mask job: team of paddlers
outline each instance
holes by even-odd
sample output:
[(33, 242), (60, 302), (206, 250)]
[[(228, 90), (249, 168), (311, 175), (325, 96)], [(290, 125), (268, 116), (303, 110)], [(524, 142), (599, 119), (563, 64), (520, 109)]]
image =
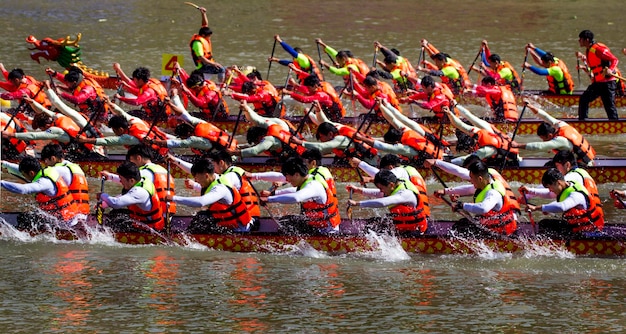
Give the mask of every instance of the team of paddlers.
[[(8, 71), (0, 64), (3, 77), (1, 99), (20, 101), (18, 106), (1, 114), (3, 166), (27, 183), (0, 181), (2, 189), (21, 194), (34, 194), (42, 211), (23, 212), (18, 219), (20, 226), (28, 229), (46, 213), (73, 227), (90, 213), (88, 184), (80, 166), (70, 160), (106, 159), (105, 146), (128, 147), (127, 159), (115, 172), (101, 172), (103, 186), (105, 180), (122, 183), (122, 195), (98, 194), (98, 209), (111, 208), (107, 224), (118, 230), (165, 230), (177, 204), (201, 208), (188, 230), (192, 233), (250, 232), (258, 227), (262, 207), (269, 203), (300, 204), (302, 214), (284, 217), (286, 233), (338, 234), (345, 204), (338, 201), (336, 185), (330, 170), (322, 164), (322, 155), (334, 154), (336, 164), (349, 164), (358, 169), (363, 185), (372, 181), (377, 188), (347, 186), (350, 196), (347, 205), (368, 208), (389, 207), (387, 217), (368, 220), (368, 228), (414, 235), (424, 234), (432, 223), (426, 184), (416, 167), (429, 167), (459, 176), (471, 184), (434, 192), (466, 217), (453, 227), (460, 234), (514, 237), (522, 209), (562, 214), (559, 219), (539, 221), (540, 231), (552, 237), (602, 231), (604, 216), (596, 184), (583, 167), (594, 165), (595, 152), (589, 142), (572, 126), (549, 115), (531, 100), (524, 100), (523, 112), (527, 108), (544, 121), (536, 132), (542, 141), (522, 144), (490, 123), (494, 120), (515, 122), (521, 118), (515, 96), (523, 89), (523, 79), (512, 65), (490, 50), (486, 41), (481, 44), (480, 65), (472, 64), (466, 72), (461, 64), (424, 39), (417, 69), (397, 51), (374, 42), (385, 60), (375, 59), (371, 67), (345, 50), (337, 51), (319, 39), (315, 41), (333, 63), (314, 59), (275, 35), (275, 39), (293, 58), (285, 61), (270, 55), (269, 64), (276, 62), (289, 67), (289, 75), (281, 91), (254, 69), (222, 66), (214, 60), (205, 9), (201, 7), (203, 26), (189, 43), (196, 68), (190, 75), (178, 64), (166, 84), (152, 77), (148, 69), (139, 66), (129, 78), (117, 63), (113, 67), (120, 79), (119, 89), (110, 99), (96, 81), (74, 66), (61, 73), (46, 68), (49, 80), (42, 82), (18, 69)], [(592, 78), (591, 91), (583, 94), (581, 105), (601, 96), (610, 119), (618, 118), (610, 100), (617, 92), (617, 60), (604, 45), (595, 42), (589, 30), (580, 33), (580, 43), (587, 51), (579, 56)], [(521, 187), (518, 198), (500, 172), (503, 167), (518, 165), (520, 149), (544, 151), (554, 150), (556, 154), (542, 179), (543, 188)], [(565, 62), (529, 43), (525, 48), (539, 66), (524, 62), (523, 68), (547, 77), (550, 93), (571, 94), (575, 86)], [(211, 123), (231, 115), (225, 96), (240, 102), (237, 125), (242, 115), (253, 125), (246, 134), (247, 144), (241, 145), (233, 135)], [(280, 172), (250, 173), (235, 165), (238, 158), (270, 154), (281, 164)], [(474, 94), (485, 98), (494, 116), (482, 120), (455, 101), (459, 94)], [(168, 169), (173, 162), (194, 176), (185, 186), (201, 191), (199, 196), (186, 197), (174, 195), (174, 181)], [(432, 111), (439, 126), (434, 130), (406, 116), (401, 106), (414, 105)], [(309, 105), (300, 125), (292, 124), (283, 118), (286, 112), (285, 95)], [(358, 128), (340, 123), (347, 112), (342, 101), (358, 102), (367, 110)], [(367, 127), (373, 120), (386, 121), (391, 125), (381, 140), (367, 135)], [(307, 120), (317, 124), (316, 141), (305, 140), (300, 131)], [(171, 149), (190, 148), (198, 157), (189, 163), (169, 153)], [(442, 124), (447, 121), (457, 128), (457, 141), (449, 142), (442, 137)], [(324, 77), (331, 74), (343, 76), (344, 87), (337, 91)], [(557, 200), (538, 207), (525, 201), (536, 196)], [(33, 143), (48, 140), (38, 160), (33, 156)], [(258, 192), (255, 180), (271, 181), (276, 187)], [(473, 85), (468, 77), (472, 70), (481, 73), (480, 85)], [(141, 108), (128, 113), (119, 106), (119, 102)], [(352, 199), (353, 192), (373, 198), (359, 201)], [(465, 155), (451, 158), (451, 146)], [(473, 195), (473, 201), (463, 203), (457, 197)], [(114, 136), (101, 136), (105, 126), (114, 132)], [(612, 191), (618, 202), (625, 193)], [(193, 104), (198, 112), (187, 111)], [(157, 164), (167, 160), (167, 168)], [(217, 74), (217, 83), (209, 80)]]

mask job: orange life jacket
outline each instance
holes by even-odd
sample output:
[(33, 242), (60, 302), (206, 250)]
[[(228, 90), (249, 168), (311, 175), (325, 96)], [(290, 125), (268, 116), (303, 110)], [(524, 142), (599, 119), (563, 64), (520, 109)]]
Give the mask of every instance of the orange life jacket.
[(218, 101), (214, 104), (209, 103), (202, 106), (197, 106), (200, 108), (201, 112), (209, 115), (218, 114), (230, 114), (228, 104), (224, 102), (223, 96), (221, 92), (217, 86), (212, 82), (208, 80), (204, 80), (207, 84), (203, 86), (196, 96), (200, 97), (208, 95), (208, 91), (214, 91), (218, 96)]
[(427, 155), (426, 159), (443, 159), (444, 148), (438, 148), (438, 146), (415, 131), (410, 129), (406, 129), (403, 133), (400, 141), (402, 144), (410, 147), (417, 151)]
[(494, 130), (495, 134), (484, 129), (479, 129), (477, 133), (473, 136), (476, 140), (475, 150), (476, 150), (482, 147), (492, 147), (496, 149), (496, 153), (492, 156), (487, 158), (498, 158), (496, 157), (510, 158), (511, 156), (515, 156), (519, 153), (519, 149), (515, 148), (508, 149), (509, 157), (503, 157), (507, 152), (508, 145), (510, 145), (510, 141), (507, 136), (500, 132)]
[[(166, 140), (167, 136), (159, 129), (155, 126), (151, 128), (145, 121), (136, 118), (132, 118), (129, 122), (128, 134), (136, 138), (141, 141), (145, 139), (152, 140), (158, 139), (159, 140)], [(151, 145), (151, 147), (161, 155), (166, 156), (168, 152), (167, 148), (160, 147), (156, 145)], [(125, 146), (128, 150), (130, 147), (126, 145)]]
[(319, 178), (309, 177), (297, 188), (299, 190), (306, 186), (310, 182), (319, 182), (325, 189), (327, 198), (325, 203), (321, 204), (311, 200), (301, 203), (301, 213), (307, 216), (309, 220), (308, 224), (313, 227), (318, 228), (324, 228), (329, 227), (336, 228), (340, 225), (341, 221), (338, 208), (331, 191), (327, 183)]
[[(263, 82), (257, 85), (261, 90), (272, 96), (270, 101), (253, 102), (254, 108), (261, 116), (274, 117), (277, 104), (279, 103), (281, 98), (276, 89), (269, 81), (261, 81)], [(286, 110), (284, 103), (283, 103), (279, 112), (279, 117), (285, 116)]]
[[(368, 159), (377, 155), (379, 151), (368, 144), (359, 140), (353, 139), (351, 146), (346, 149), (335, 148), (331, 150), (338, 158), (352, 157), (356, 156), (357, 157)], [(348, 138), (352, 138), (356, 132), (355, 128), (345, 125), (339, 124), (335, 124), (338, 130), (338, 134), (344, 136)]]
[(557, 199), (560, 203), (570, 196), (571, 193), (576, 192), (582, 193), (584, 195), (588, 208), (584, 209), (577, 207), (570, 209), (563, 213), (563, 218), (572, 228), (572, 232), (585, 232), (602, 231), (604, 224), (604, 216), (601, 208), (597, 205), (595, 200), (591, 200), (589, 194), (583, 185), (576, 182), (572, 183), (557, 196)]
[(338, 208), (339, 205), (335, 182), (333, 177), (330, 171), (327, 167), (319, 166), (315, 168), (308, 171), (309, 174), (315, 178), (319, 178), (325, 182), (328, 186), (333, 196), (333, 199)]
[(228, 148), (232, 149), (236, 149), (238, 144), (237, 140), (233, 138), (232, 142), (229, 146), (230, 137), (228, 133), (219, 128), (213, 124), (208, 122), (204, 122), (196, 125), (194, 129), (194, 135), (209, 140), (216, 149), (220, 150)]
[(231, 166), (224, 171), (223, 175), (230, 173), (234, 173), (239, 179), (241, 187), (238, 191), (241, 196), (242, 201), (243, 201), (247, 208), (248, 212), (252, 218), (257, 218), (261, 215), (260, 211), (259, 202), (258, 196), (248, 178), (244, 176), (245, 172), (242, 168), (235, 166)]
[(560, 68), (563, 74), (563, 78), (561, 81), (557, 81), (553, 76), (548, 75), (547, 79), (549, 86), (549, 91), (554, 94), (570, 94), (574, 89), (574, 82), (571, 75), (568, 70), (567, 67), (563, 61), (555, 57), (555, 64), (552, 66), (556, 66)]
[[(7, 124), (9, 121), (10, 117), (9, 115), (9, 119), (5, 119), (4, 117), (0, 117), (0, 129), (7, 133), (12, 134), (22, 132), (24, 132), (25, 129), (17, 118), (17, 116), (13, 118), (10, 125), (7, 128)], [(18, 153), (23, 153), (26, 149), (28, 147), (28, 143), (22, 140), (15, 138), (10, 138), (8, 140)]]
[(454, 79), (444, 76), (441, 78), (442, 82), (446, 84), (450, 87), (452, 91), (458, 94), (459, 93), (463, 92), (466, 87), (471, 87), (472, 85), (467, 73), (461, 64), (457, 61), (451, 58), (447, 58), (446, 62), (443, 66), (442, 69), (446, 67), (452, 67), (458, 72), (459, 76), (457, 79)]
[(18, 89), (27, 88), (30, 93), (30, 97), (37, 102), (47, 109), (51, 109), (52, 104), (45, 93), (43, 88), (44, 84), (40, 82), (35, 80), (30, 83), (21, 83)]
[(71, 221), (79, 211), (70, 193), (67, 185), (63, 179), (53, 167), (46, 167), (39, 171), (31, 181), (34, 182), (43, 177), (49, 179), (54, 185), (56, 191), (54, 196), (48, 196), (42, 192), (37, 194), (35, 198), (39, 205), (40, 209), (50, 214), (63, 221)]
[(613, 81), (617, 79), (612, 76), (606, 77), (603, 73), (603, 69), (608, 65), (601, 59), (600, 59), (597, 53), (601, 53), (609, 48), (607, 46), (601, 43), (595, 43), (589, 47), (586, 51), (586, 56), (588, 65), (590, 68), (593, 75), (593, 82), (600, 82)]
[(150, 195), (151, 208), (149, 211), (143, 210), (136, 204), (129, 205), (128, 207), (130, 218), (137, 221), (145, 224), (158, 231), (163, 230), (165, 223), (163, 216), (163, 212), (161, 203), (154, 185), (148, 181), (142, 178), (142, 180), (135, 184), (133, 187), (139, 187), (145, 189)]
[(485, 97), (487, 101), (491, 107), (497, 119), (504, 119), (510, 121), (518, 121), (518, 115), (515, 95), (513, 93), (511, 89), (507, 86), (495, 86), (501, 91), (500, 98), (501, 99), (495, 100), (491, 94), (487, 94)]
[[(60, 128), (68, 134), (70, 138), (75, 139), (78, 137), (83, 138), (88, 137), (83, 133), (81, 133), (81, 129), (70, 117), (58, 114), (51, 125)], [(95, 144), (89, 144), (79, 144), (86, 148), (90, 151), (95, 152), (94, 148)], [(54, 141), (52, 142), (58, 143), (58, 141)]]
[(509, 62), (505, 61), (500, 61), (500, 62), (496, 67), (496, 72), (498, 73), (505, 68), (510, 70), (511, 71), (513, 76), (513, 80), (511, 81), (504, 79), (506, 78), (500, 77), (500, 80), (499, 84), (508, 86), (512, 91), (520, 92), (520, 83), (521, 81), (519, 76), (516, 70), (515, 69)]
[(403, 165), (402, 168), (406, 170), (407, 174), (409, 175), (409, 179), (412, 184), (415, 185), (419, 192), (418, 196), (419, 198), (419, 202), (423, 205), (423, 209), (426, 216), (429, 217), (431, 214), (428, 195), (427, 188), (425, 181), (417, 169), (412, 166)]
[(391, 194), (392, 196), (399, 191), (405, 189), (410, 190), (417, 199), (417, 206), (411, 206), (404, 203), (389, 207), (390, 212), (389, 216), (392, 220), (396, 228), (400, 232), (409, 232), (418, 231), (421, 233), (426, 233), (428, 223), (427, 220), (428, 216), (425, 212), (424, 207), (425, 209), (424, 203), (421, 202), (421, 198), (418, 189), (412, 185), (408, 185), (406, 180), (399, 180), (398, 184)]
[(189, 45), (191, 50), (192, 58), (194, 63), (198, 68), (202, 65), (198, 57), (194, 52), (192, 48), (193, 43), (197, 41), (202, 44), (203, 52), (203, 56), (209, 60), (213, 60), (212, 53), (212, 45), (210, 39), (205, 38), (197, 34), (194, 34), (191, 39)]
[(568, 173), (576, 173), (580, 175), (583, 180), (583, 185), (588, 192), (591, 198), (596, 204), (596, 205), (600, 207), (600, 211), (603, 205), (599, 195), (599, 193), (596, 182), (594, 180), (586, 170), (582, 168), (577, 167), (569, 171)]
[(301, 53), (303, 55), (308, 59), (311, 65), (310, 67), (305, 69), (301, 67), (298, 61), (293, 61), (294, 66), (302, 72), (296, 71), (299, 81), (301, 82), (307, 77), (312, 74), (314, 74), (319, 78), (321, 82), (324, 82), (323, 74), (319, 67), (318, 67), (316, 62), (308, 55)]
[(332, 119), (332, 115), (337, 116), (344, 117), (346, 113), (345, 109), (336, 91), (330, 82), (322, 81), (321, 86), (322, 91), (323, 91), (329, 95), (333, 103), (330, 108), (323, 107), (325, 113)]
[(153, 115), (165, 112), (165, 114), (169, 116), (171, 113), (171, 109), (167, 103), (165, 103), (165, 99), (168, 97), (168, 93), (166, 89), (163, 85), (158, 79), (154, 78), (149, 78), (148, 82), (143, 86), (139, 90), (139, 95), (141, 95), (146, 87), (152, 89), (156, 93), (157, 97), (157, 101), (151, 101), (144, 104), (143, 107), (148, 114)]
[(246, 226), (251, 222), (252, 218), (251, 214), (248, 210), (246, 204), (243, 202), (242, 197), (238, 191), (233, 187), (226, 180), (221, 177), (218, 177), (207, 188), (202, 190), (203, 195), (208, 193), (211, 189), (219, 184), (226, 186), (230, 191), (234, 201), (230, 204), (224, 204), (219, 202), (219, 201), (212, 204), (208, 207), (208, 211), (213, 219), (215, 219), (217, 226), (231, 229), (235, 229)]
[(596, 153), (589, 143), (576, 129), (569, 125), (565, 125), (557, 128), (556, 136), (561, 136), (565, 138), (572, 143), (573, 147), (573, 151), (576, 156), (578, 161), (586, 165), (595, 158)]
[(506, 192), (504, 186), (498, 181), (495, 180), (484, 188), (476, 191), (474, 198), (474, 203), (479, 203), (483, 201), (488, 191), (494, 189), (502, 196), (503, 202), (502, 208), (498, 211), (492, 210), (483, 215), (478, 216), (480, 224), (494, 233), (509, 235), (513, 234), (517, 229), (517, 223), (515, 219), (515, 208)]
[(282, 144), (282, 148), (273, 153), (274, 155), (279, 156), (285, 157), (295, 155), (301, 156), (306, 149), (301, 145), (290, 143), (290, 139), (293, 135), (288, 131), (284, 130), (279, 124), (273, 124), (268, 127), (267, 131), (267, 135), (279, 139)]
[[(143, 166), (139, 167), (140, 170), (147, 170), (152, 173), (154, 182), (153, 183), (158, 198), (160, 202), (162, 212), (164, 213), (168, 212), (166, 198), (169, 195), (175, 196), (174, 188), (175, 186), (174, 178), (170, 175), (169, 182), (167, 176), (167, 169), (157, 164), (151, 163)], [(169, 209), (169, 213), (173, 216), (176, 212), (176, 206), (174, 202), (170, 202)]]
[(70, 195), (71, 195), (76, 205), (79, 212), (85, 214), (89, 214), (90, 210), (89, 199), (89, 194), (88, 183), (85, 176), (84, 172), (80, 166), (80, 165), (71, 162), (65, 161), (56, 165), (61, 166), (67, 167), (71, 173), (71, 181), (68, 186)]
[(489, 168), (488, 171), (491, 176), (494, 180), (499, 182), (504, 186), (505, 190), (505, 196), (507, 196), (510, 201), (510, 203), (514, 209), (518, 212), (521, 212), (521, 208), (516, 196), (515, 195), (512, 189), (508, 183), (500, 173), (496, 170), (492, 168)]

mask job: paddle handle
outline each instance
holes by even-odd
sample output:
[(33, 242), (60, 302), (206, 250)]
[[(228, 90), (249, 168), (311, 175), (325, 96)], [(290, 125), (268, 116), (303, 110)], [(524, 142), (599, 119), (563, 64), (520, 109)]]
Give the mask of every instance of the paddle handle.
[(510, 143), (507, 148), (506, 153), (504, 156), (502, 164), (498, 172), (502, 172), (502, 171), (506, 165), (507, 158), (509, 154), (512, 147), (512, 144), (518, 131), (520, 124), (526, 109), (527, 109), (527, 104), (524, 104), (524, 106), (520, 114), (513, 132)]
[[(353, 210), (351, 205), (349, 201), (348, 204), (346, 211), (348, 219), (352, 221), (353, 219)], [(353, 191), (352, 187), (349, 192), (349, 200), (352, 200), (353, 196), (354, 189)]]
[[(102, 200), (103, 199), (99, 198), (97, 203), (96, 210), (96, 220), (99, 225), (103, 225), (103, 220), (104, 210), (102, 206)], [(102, 176), (101, 180), (100, 191), (100, 196), (104, 191), (104, 187), (106, 179), (107, 179), (106, 176)]]
[(199, 10), (200, 10), (200, 7), (197, 5), (193, 3), (189, 2), (184, 2), (184, 4), (186, 4), (195, 8)]
[[(166, 203), (165, 221), (166, 233), (171, 236), (171, 219), (170, 210), (171, 204), (168, 200)], [(167, 196), (172, 195), (170, 190), (172, 190), (170, 181), (171, 175), (171, 165), (170, 160), (167, 160), (166, 169), (167, 191)]]
[[(275, 53), (276, 45), (277, 41), (275, 38), (274, 41), (272, 49), (271, 56), (270, 58), (273, 58)], [(270, 61), (268, 67), (267, 75), (266, 76), (266, 80), (270, 81), (269, 80), (270, 72), (272, 64), (272, 61)]]

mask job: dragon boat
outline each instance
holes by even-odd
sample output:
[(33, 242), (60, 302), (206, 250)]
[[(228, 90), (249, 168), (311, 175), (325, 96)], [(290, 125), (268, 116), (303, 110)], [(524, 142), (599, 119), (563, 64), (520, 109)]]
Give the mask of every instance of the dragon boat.
[[(520, 163), (520, 167), (506, 167), (501, 171), (504, 178), (510, 181), (517, 181), (523, 183), (534, 184), (541, 183), (541, 179), (546, 169), (544, 165), (551, 159), (543, 158), (524, 158)], [(626, 176), (626, 159), (616, 158), (600, 158), (595, 160), (595, 166), (586, 169), (597, 183), (622, 183)], [(125, 160), (125, 154), (110, 154), (106, 160), (92, 161), (76, 161), (83, 169), (88, 176), (98, 177), (100, 171), (115, 171), (121, 162)], [(272, 157), (257, 156), (240, 159), (236, 164), (249, 172), (263, 172), (280, 170), (280, 163)], [(332, 157), (324, 157), (321, 165), (329, 167), (337, 182), (359, 182), (360, 178), (356, 169), (349, 166), (334, 165)], [(171, 168), (171, 175), (176, 178), (191, 178), (189, 174), (172, 163)], [(458, 177), (444, 173), (438, 173), (444, 181), (461, 181)], [(426, 178), (433, 177), (431, 169), (421, 168), (417, 170)], [(196, 156), (181, 156), (184, 160), (192, 162)]]
[[(342, 220), (341, 231), (336, 235), (321, 236), (305, 235), (284, 235), (279, 232), (279, 222), (271, 218), (262, 218), (259, 231), (242, 234), (189, 234), (184, 232), (191, 221), (192, 216), (177, 216), (172, 218), (170, 234), (150, 230), (133, 232), (110, 232), (117, 242), (132, 245), (154, 245), (183, 246), (200, 243), (210, 249), (233, 252), (289, 252), (302, 247), (308, 247), (331, 254), (340, 254), (358, 252), (368, 252), (380, 249), (380, 238), (397, 242), (407, 253), (426, 254), (471, 254), (487, 248), (495, 252), (518, 253), (539, 248), (546, 248), (556, 251), (563, 250), (579, 256), (602, 257), (619, 257), (626, 256), (626, 224), (606, 224), (603, 231), (572, 239), (550, 239), (536, 236), (532, 225), (524, 223), (521, 224), (516, 238), (502, 238), (472, 239), (456, 237), (449, 231), (456, 221), (437, 221), (432, 223), (425, 235), (405, 236), (390, 238), (362, 232), (363, 221), (358, 219), (352, 220)], [(74, 230), (54, 228), (46, 232), (26, 232), (33, 236), (46, 233), (59, 240), (70, 240), (88, 239), (98, 225), (91, 216), (87, 223), (90, 228)], [(0, 233), (9, 238), (17, 223), (17, 213), (0, 213), (0, 225), (5, 224)]]
[[(622, 134), (626, 132), (626, 119), (614, 120), (610, 120), (602, 118), (582, 120), (565, 118), (560, 120), (564, 121), (578, 130), (581, 134), (600, 135)], [(519, 135), (535, 135), (538, 127), (542, 122), (542, 120), (531, 118), (523, 118), (520, 123), (517, 133)], [(374, 120), (368, 129), (368, 135), (381, 138), (390, 127), (389, 122)], [(237, 120), (237, 116), (232, 115), (227, 118), (213, 120), (212, 123), (230, 133), (234, 130), (234, 126)], [(434, 133), (439, 133), (440, 129), (441, 123), (431, 117), (412, 118), (419, 123), (424, 124), (430, 128)], [(516, 122), (494, 122), (497, 128), (506, 133), (512, 133), (516, 127)], [(363, 122), (363, 117), (344, 117), (340, 123), (352, 126), (356, 128)], [(245, 135), (252, 124), (243, 119), (239, 123), (236, 130), (236, 135)], [(303, 127), (303, 133), (309, 133), (314, 134), (317, 130), (317, 126), (307, 120)], [(455, 127), (448, 123), (444, 123), (442, 131), (445, 136), (454, 135)], [(284, 117), (297, 127), (302, 119), (301, 115)], [(166, 127), (168, 125), (163, 122), (162, 126)], [(370, 121), (365, 126), (367, 127)]]

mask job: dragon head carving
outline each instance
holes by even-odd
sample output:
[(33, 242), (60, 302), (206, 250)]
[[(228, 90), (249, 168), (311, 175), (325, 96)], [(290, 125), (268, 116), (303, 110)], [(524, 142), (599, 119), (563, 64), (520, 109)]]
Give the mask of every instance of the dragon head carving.
[(64, 68), (68, 68), (73, 64), (81, 62), (81, 52), (80, 47), (78, 44), (81, 38), (81, 34), (79, 32), (73, 41), (69, 35), (64, 38), (54, 39), (47, 37), (41, 40), (31, 35), (26, 38), (26, 42), (34, 46), (28, 50), (37, 51), (31, 53), (31, 58), (39, 63), (41, 58), (51, 61), (55, 61)]

